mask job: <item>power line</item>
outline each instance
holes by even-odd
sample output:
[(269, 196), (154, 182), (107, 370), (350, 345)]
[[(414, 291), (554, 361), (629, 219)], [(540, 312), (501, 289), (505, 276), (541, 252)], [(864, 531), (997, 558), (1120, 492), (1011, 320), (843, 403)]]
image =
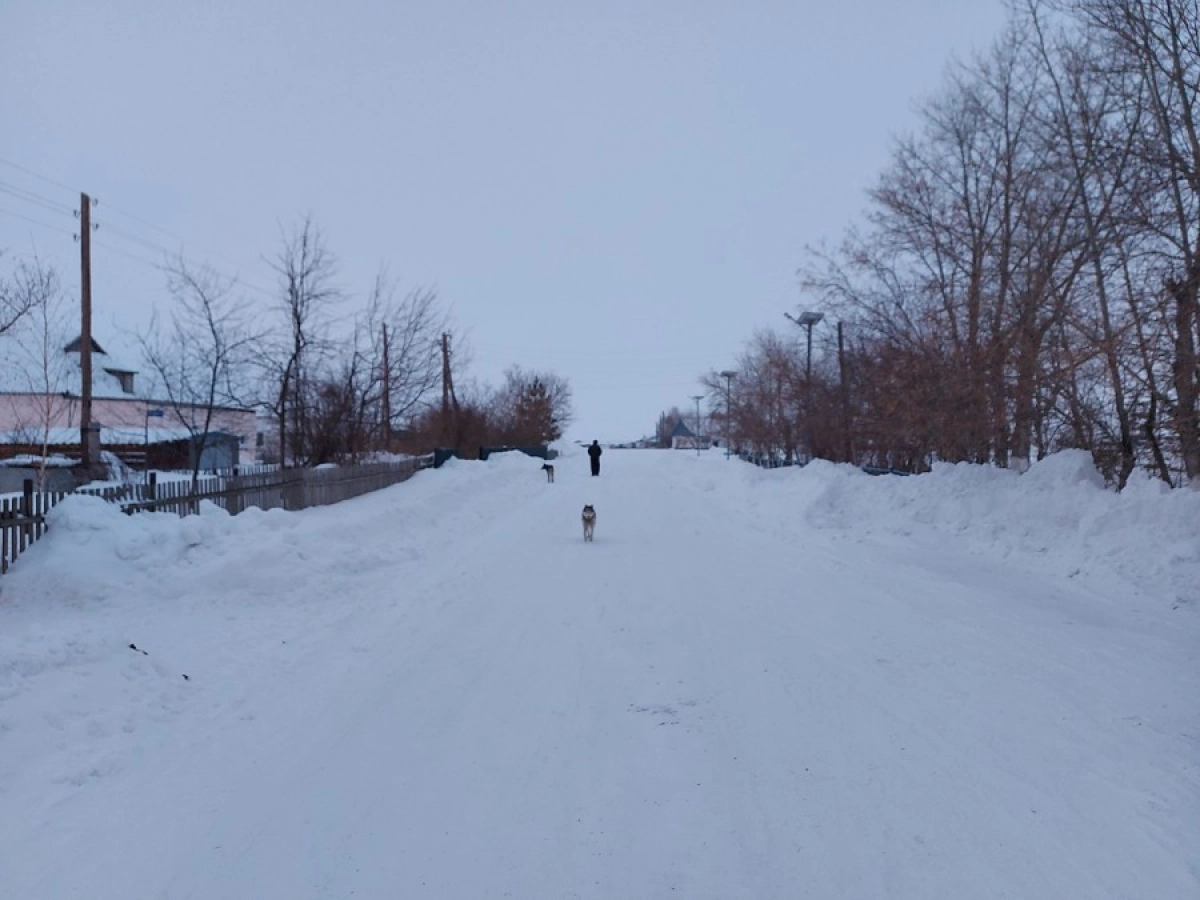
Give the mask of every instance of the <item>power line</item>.
[(135, 254), (103, 242), (97, 240), (93, 242), (98, 246), (117, 254), (147, 266), (161, 272), (164, 268), (161, 263), (152, 262)]
[(141, 217), (129, 212), (109, 203), (105, 202), (105, 209), (115, 212), (142, 225), (169, 237), (186, 244), (186, 240), (181, 236), (167, 229), (157, 225)]
[[(197, 268), (204, 268), (237, 285), (272, 298), (276, 296), (274, 292), (247, 281), (235, 272), (231, 274), (227, 271), (209, 262), (201, 261), (186, 254), (181, 250), (171, 250), (156, 242), (143, 237), (118, 225), (107, 222), (102, 225), (102, 230), (116, 235), (169, 258), (176, 258)], [(184, 245), (188, 244), (182, 237), (128, 213), (121, 213), (131, 219), (142, 223), (147, 227), (178, 240)], [(122, 212), (110, 204), (104, 204), (103, 209)], [(161, 269), (166, 267), (161, 263), (156, 266)], [(229, 262), (235, 261), (224, 258)]]
[(158, 244), (110, 223), (106, 223), (102, 226), (105, 233), (111, 233), (142, 246), (147, 249), (163, 254), (165, 256), (174, 255), (172, 252)]
[(25, 221), (38, 226), (64, 234), (74, 238), (74, 233), (63, 229), (57, 226), (51, 225), (41, 221), (11, 210), (0, 208), (0, 213), (8, 215)]
[[(94, 245), (160, 272), (167, 268), (163, 262), (155, 262), (106, 242), (96, 240)], [(77, 235), (73, 232), (14, 211), (0, 207), (0, 214), (7, 215), (51, 231), (76, 239)], [(243, 281), (236, 276), (230, 276), (209, 266), (216, 273), (231, 280), (237, 285), (260, 293), (274, 299), (275, 294), (256, 285)], [(137, 241), (152, 250), (161, 250), (162, 248), (145, 241)], [(196, 263), (184, 257), (185, 261)], [(100, 229), (105, 232), (111, 229)], [(126, 236), (136, 241), (132, 236)]]
[[(155, 242), (148, 240), (121, 227), (110, 223), (106, 223), (101, 226), (102, 233), (113, 234), (130, 241), (144, 248), (160, 254), (167, 259), (180, 259), (196, 268), (206, 268), (215, 274), (227, 280), (256, 291), (273, 296), (271, 292), (245, 281), (236, 273), (230, 274), (206, 262), (201, 262), (188, 256), (181, 251), (171, 250)], [(157, 263), (158, 268), (169, 268), (169, 263)]]
[(611, 383), (595, 382), (575, 376), (572, 382), (572, 391), (581, 390), (588, 392), (628, 391), (632, 390), (643, 391), (648, 389), (665, 390), (671, 390), (696, 387), (696, 379), (672, 381), (664, 380), (649, 380), (633, 383)]
[[(235, 282), (239, 285), (268, 297), (276, 297), (275, 292), (246, 281), (210, 263), (200, 263), (180, 252), (169, 251), (158, 243), (141, 237), (110, 222), (104, 225), (105, 231), (110, 231), (147, 249), (169, 256), (175, 256), (195, 266), (202, 265), (220, 276)], [(36, 204), (53, 212), (74, 213), (73, 208), (19, 187), (0, 182), (0, 190), (22, 200)], [(189, 243), (185, 238), (140, 216), (104, 201), (102, 207), (185, 245)], [(53, 186), (78, 195), (82, 192), (63, 183), (10, 160), (0, 158), (0, 163)], [(1, 210), (5, 213), (43, 227), (55, 230), (52, 226), (8, 210)], [(222, 259), (238, 268), (238, 262), (222, 254), (210, 253), (204, 248), (196, 247), (207, 255)], [(128, 253), (122, 253), (128, 257), (161, 270), (162, 264), (154, 264)], [(100, 245), (119, 253), (123, 252), (109, 245)], [(95, 198), (97, 205), (101, 205), (101, 198)]]
[[(94, 244), (104, 249), (125, 257), (162, 273), (170, 268), (166, 262), (154, 262), (136, 254), (112, 245), (112, 244), (96, 240)], [(210, 270), (221, 277), (229, 280), (234, 287), (241, 287), (258, 292), (270, 298), (275, 298), (275, 294), (262, 288), (242, 280), (236, 276), (231, 276), (208, 265)], [(184, 261), (196, 265), (194, 261), (182, 256)], [(151, 249), (162, 249), (149, 244)], [(101, 227), (100, 232), (104, 233), (108, 230)]]
[[(152, 263), (141, 257), (114, 247), (110, 244), (96, 242), (101, 246), (161, 271), (170, 268), (169, 259), (177, 259), (196, 268), (204, 268), (236, 285), (271, 298), (276, 296), (274, 292), (247, 281), (235, 272), (232, 274), (209, 262), (199, 260), (186, 254), (181, 250), (172, 250), (158, 243), (110, 221), (99, 223), (98, 227), (103, 234), (111, 234), (120, 239), (129, 241), (144, 249), (163, 256), (163, 261)], [(167, 230), (146, 222), (148, 227), (186, 243), (182, 238)], [(102, 208), (117, 211), (111, 204), (104, 204)], [(124, 214), (137, 221), (145, 221), (126, 213)]]
[(81, 191), (47, 177), (19, 164), (0, 158), (0, 164), (6, 165), (54, 186), (68, 191), (74, 194), (78, 194), (82, 193)]
[(117, 213), (143, 226), (179, 242), (184, 246), (190, 243), (206, 255), (218, 258), (237, 267), (239, 262), (222, 254), (211, 252), (208, 248), (200, 247), (189, 241), (181, 235), (158, 225), (142, 217), (106, 202), (104, 208)]
[(36, 205), (53, 212), (69, 214), (74, 210), (69, 206), (49, 199), (35, 193), (5, 182), (0, 181), (0, 191), (8, 194), (16, 198)]

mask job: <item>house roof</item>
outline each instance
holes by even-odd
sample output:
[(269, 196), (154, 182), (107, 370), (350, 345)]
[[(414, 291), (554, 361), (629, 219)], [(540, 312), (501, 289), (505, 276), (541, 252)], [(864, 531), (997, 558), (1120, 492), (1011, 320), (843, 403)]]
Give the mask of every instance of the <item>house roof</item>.
[[(80, 354), (82, 339), (78, 337), (64, 345), (59, 353), (53, 354), (48, 368), (44, 368), (40, 352), (37, 348), (40, 342), (36, 335), (22, 332), (18, 329), (0, 336), (0, 394), (43, 394), (48, 392), (56, 394), (67, 392), (76, 395), (80, 393), (82, 381)], [(123, 364), (109, 355), (93, 338), (91, 344), (93, 352), (92, 369), (92, 392), (95, 399), (130, 399), (136, 395), (125, 391), (120, 376), (136, 375), (136, 370)]]
[[(82, 334), (71, 341), (63, 348), (65, 352), (72, 353), (80, 353), (82, 346)], [(92, 336), (90, 342), (93, 353), (105, 354), (107, 353)]]
[[(185, 427), (143, 428), (118, 428), (100, 427), (100, 440), (102, 445), (127, 444), (152, 444), (185, 440), (190, 437), (190, 433)], [(79, 427), (52, 427), (45, 434), (46, 442), (51, 446), (66, 446), (77, 445), (81, 438)], [(0, 444), (17, 444), (40, 443), (44, 433), (37, 428), (25, 430), (0, 431)]]
[(693, 431), (689, 429), (682, 419), (677, 422), (677, 423), (670, 435), (672, 437), (694, 437), (695, 435)]

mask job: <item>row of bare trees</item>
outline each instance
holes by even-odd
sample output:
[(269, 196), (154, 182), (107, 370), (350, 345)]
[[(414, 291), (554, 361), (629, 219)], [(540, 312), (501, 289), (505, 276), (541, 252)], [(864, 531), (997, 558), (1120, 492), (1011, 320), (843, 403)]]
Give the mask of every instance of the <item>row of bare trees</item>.
[[(284, 241), (272, 264), (279, 281), (279, 293), (265, 320), (236, 297), (233, 285), (205, 272), (196, 274), (181, 261), (171, 269), (172, 320), (165, 330), (155, 322), (143, 343), (144, 355), (173, 402), (199, 411), (215, 404), (265, 407), (273, 418), (277, 458), (290, 464), (311, 465), (356, 458), (382, 451), (424, 452), (443, 445), (470, 456), (483, 445), (546, 443), (560, 438), (571, 415), (571, 391), (566, 381), (552, 373), (531, 373), (513, 365), (500, 388), (469, 387), (462, 401), (452, 384), (464, 376), (466, 354), (449, 354), (449, 319), (431, 289), (421, 288), (402, 293), (386, 272), (380, 272), (356, 312), (346, 313), (349, 298), (336, 284), (337, 263), (311, 220), (304, 220)], [(195, 434), (202, 437), (210, 429), (211, 419), (196, 422)], [(444, 403), (434, 402), (440, 388)]]
[(451, 406), (430, 407), (412, 423), (416, 434), (436, 436), (438, 446), (456, 449), (463, 458), (473, 458), (482, 447), (534, 447), (546, 445), (561, 438), (573, 415), (571, 389), (568, 381), (555, 373), (526, 370), (517, 364), (505, 370), (503, 383), (496, 387), (471, 384), (460, 399), (456, 396)]
[[(272, 264), (279, 283), (271, 300), (250, 302), (238, 281), (179, 256), (164, 263), (169, 300), (135, 338), (143, 355), (143, 395), (169, 408), (171, 421), (181, 423), (193, 440), (196, 469), (223, 409), (266, 410), (272, 424), (266, 453), (270, 461), (309, 466), (392, 451), (423, 452), (448, 445), (467, 455), (484, 445), (541, 444), (560, 438), (572, 414), (569, 383), (555, 374), (510, 367), (500, 388), (469, 386), (461, 404), (451, 384), (465, 375), (465, 353), (449, 357), (449, 320), (432, 290), (421, 288), (402, 293), (385, 271), (380, 273), (360, 303), (337, 285), (338, 265), (312, 221), (306, 219), (284, 237)], [(62, 350), (71, 331), (55, 271), (37, 263), (20, 264), (0, 284), (0, 336), (8, 353), (4, 364), (28, 374), (28, 393), (45, 396), (48, 404), (78, 386), (67, 383)], [(435, 404), (438, 389), (454, 403)], [(46, 426), (56, 418), (49, 410), (44, 418)]]
[[(811, 380), (806, 377), (796, 336), (760, 333), (745, 348), (730, 393), (730, 430), (748, 449), (788, 457), (804, 453), (876, 465), (920, 469), (937, 460), (986, 462), (1019, 468), (1059, 448), (1085, 448), (1119, 486), (1140, 465), (1172, 484), (1200, 485), (1200, 315), (1200, 6), (1176, 0), (1026, 0), (1014, 5), (1007, 28), (988, 52), (952, 68), (937, 95), (922, 107), (917, 133), (899, 140), (870, 197), (869, 213), (833, 252), (813, 253), (801, 272), (802, 286), (839, 325), (823, 328)], [(726, 383), (710, 377), (714, 416), (724, 415)]]

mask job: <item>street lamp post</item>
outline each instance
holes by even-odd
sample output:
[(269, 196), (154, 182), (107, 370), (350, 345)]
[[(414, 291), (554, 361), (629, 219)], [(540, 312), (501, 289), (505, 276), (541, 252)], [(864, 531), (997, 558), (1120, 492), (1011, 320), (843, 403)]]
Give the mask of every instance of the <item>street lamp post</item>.
[(812, 458), (812, 442), (811, 373), (812, 328), (823, 319), (824, 313), (810, 310), (801, 312), (799, 316), (795, 316), (785, 313), (785, 316), (796, 324), (806, 328), (807, 332), (806, 374), (805, 382), (806, 418), (808, 422), (808, 443), (807, 454), (810, 462)]
[(696, 406), (696, 427), (695, 442), (697, 451), (697, 455), (700, 455), (700, 413), (699, 404), (704, 395), (693, 395), (692, 399), (694, 399)]
[(813, 311), (804, 311), (798, 317), (785, 313), (785, 316), (796, 324), (806, 328), (807, 332), (806, 377), (806, 382), (811, 382), (811, 367), (812, 333), (813, 326), (823, 319), (824, 313)]
[(726, 458), (729, 459), (731, 454), (730, 439), (731, 407), (730, 397), (731, 399), (731, 379), (735, 377), (737, 373), (731, 370), (724, 370), (719, 373), (721, 377), (725, 378), (726, 384), (726, 410), (725, 427), (726, 453)]

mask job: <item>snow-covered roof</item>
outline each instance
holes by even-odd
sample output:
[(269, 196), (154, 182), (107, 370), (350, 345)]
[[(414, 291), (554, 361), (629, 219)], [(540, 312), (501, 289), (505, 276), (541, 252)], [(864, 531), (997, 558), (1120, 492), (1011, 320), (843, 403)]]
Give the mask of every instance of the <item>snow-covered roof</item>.
[[(178, 427), (123, 428), (100, 427), (100, 441), (102, 445), (111, 445), (173, 442), (190, 438), (190, 433), (185, 427)], [(0, 432), (0, 444), (19, 444), (40, 443), (43, 432), (38, 429), (20, 429)], [(56, 427), (48, 429), (47, 442), (52, 446), (65, 446), (80, 443), (80, 429), (76, 427)]]
[(69, 467), (77, 465), (80, 460), (73, 458), (55, 454), (51, 454), (44, 458), (38, 455), (30, 454), (20, 454), (0, 461), (0, 466), (13, 467), (39, 466), (43, 464), (49, 467)]
[[(78, 396), (81, 392), (82, 376), (79, 351), (82, 343), (78, 337), (66, 344), (47, 361), (40, 359), (37, 337), (17, 332), (0, 336), (0, 394), (42, 394), (47, 392), (57, 394), (65, 392)], [(112, 357), (93, 338), (92, 345), (92, 393), (94, 399), (128, 399), (136, 396), (137, 385), (133, 378), (137, 370)], [(126, 390), (131, 385), (134, 391)]]

